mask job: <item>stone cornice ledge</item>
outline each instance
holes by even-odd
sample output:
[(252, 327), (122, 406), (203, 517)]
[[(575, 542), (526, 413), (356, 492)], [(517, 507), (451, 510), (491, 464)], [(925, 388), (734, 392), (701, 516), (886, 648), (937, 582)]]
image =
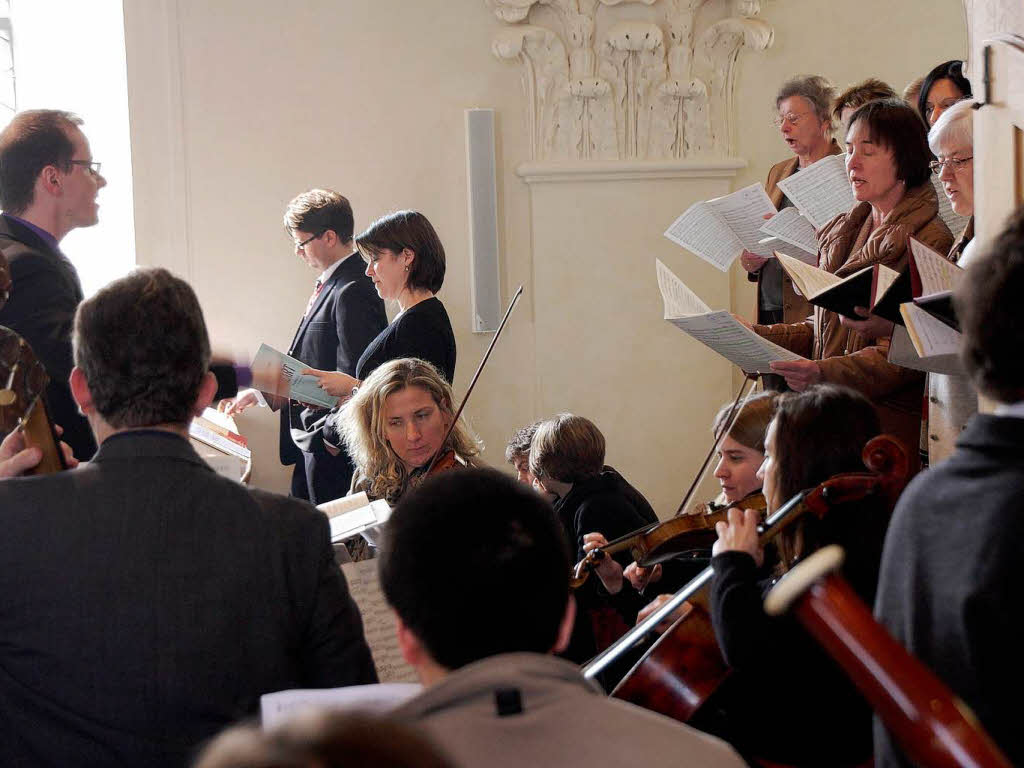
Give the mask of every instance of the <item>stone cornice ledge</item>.
[(748, 165), (745, 159), (739, 158), (709, 158), (705, 159), (670, 160), (543, 161), (522, 163), (515, 171), (528, 184), (564, 182), (700, 178), (731, 178)]

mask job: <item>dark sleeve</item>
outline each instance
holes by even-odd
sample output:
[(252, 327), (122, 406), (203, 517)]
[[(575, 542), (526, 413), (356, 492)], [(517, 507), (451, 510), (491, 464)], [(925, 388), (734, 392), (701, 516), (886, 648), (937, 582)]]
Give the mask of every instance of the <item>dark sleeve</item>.
[(362, 621), (357, 607), (349, 592), (343, 573), (337, 563), (330, 543), (329, 526), (326, 516), (318, 512), (313, 518), (316, 547), (315, 560), (317, 569), (315, 590), (310, 617), (299, 651), (304, 685), (311, 687), (335, 687), (379, 682), (373, 660), (364, 636)]
[[(583, 549), (583, 536), (588, 533), (598, 532), (604, 535), (607, 540), (611, 541), (630, 532), (644, 523), (639, 520), (636, 511), (625, 499), (613, 494), (600, 494), (592, 497), (582, 502), (574, 514), (574, 526), (576, 553), (576, 563), (586, 555)], [(627, 566), (632, 559), (627, 551), (616, 556), (616, 560)]]
[(730, 666), (740, 669), (762, 665), (776, 653), (783, 653), (787, 644), (787, 635), (781, 619), (767, 616), (763, 608), (763, 585), (757, 580), (763, 575), (750, 555), (744, 552), (730, 551), (714, 556), (711, 561), (714, 572), (711, 588), (711, 608), (714, 630), (724, 658)]
[(32, 253), (25, 253), (13, 259), (11, 264), (12, 290), (4, 311), (4, 316), (11, 319), (16, 331), (28, 341), (37, 357), (44, 365), (51, 379), (66, 384), (73, 366), (71, 342), (72, 327), (79, 298), (72, 292), (65, 290), (66, 276), (43, 257)]
[(422, 317), (413, 317), (400, 319), (394, 333), (392, 346), (387, 360), (410, 357), (422, 359), (434, 365), (451, 384), (454, 374), (454, 352), (450, 335), (450, 329), (445, 329), (433, 322), (424, 322)]
[(378, 297), (369, 280), (357, 280), (343, 287), (338, 296), (334, 313), (338, 340), (336, 370), (355, 376), (358, 360), (370, 342), (374, 340), (387, 325), (387, 321), (383, 301)]

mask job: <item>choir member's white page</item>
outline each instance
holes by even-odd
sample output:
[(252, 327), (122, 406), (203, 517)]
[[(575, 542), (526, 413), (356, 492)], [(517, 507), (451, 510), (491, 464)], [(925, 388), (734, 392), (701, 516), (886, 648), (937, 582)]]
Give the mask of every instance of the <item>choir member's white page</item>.
[(754, 183), (747, 187), (725, 196), (707, 201), (708, 206), (714, 210), (730, 228), (745, 249), (762, 256), (769, 256), (772, 252), (759, 245), (762, 236), (759, 230), (765, 221), (764, 216), (769, 214), (774, 215), (777, 211), (760, 183)]
[(315, 376), (301, 373), (310, 367), (301, 361), (284, 354), (266, 344), (261, 344), (251, 365), (252, 380), (254, 387), (263, 393), (293, 400), (320, 408), (333, 408), (338, 404), (338, 398), (330, 395), (319, 386), (319, 381)]
[[(930, 356), (923, 357), (918, 353), (907, 327), (896, 325), (891, 338), (888, 362), (910, 369), (943, 374), (963, 374), (963, 369), (960, 363), (958, 350)], [(928, 315), (911, 303), (901, 305), (901, 314), (904, 307), (912, 307), (923, 314)], [(903, 321), (907, 322), (905, 314)]]
[(961, 216), (953, 210), (951, 202), (946, 194), (938, 175), (933, 174), (931, 177), (932, 183), (936, 190), (938, 201), (938, 214), (940, 218), (947, 226), (950, 230), (952, 234), (956, 237), (965, 229), (968, 221), (968, 217)]
[(376, 558), (341, 565), (350, 593), (358, 608), (362, 618), (365, 637), (372, 653), (378, 676), (381, 682), (417, 682), (418, 678), (414, 670), (403, 658), (397, 639), (395, 617), (385, 598), (379, 582)]
[(781, 240), (799, 248), (812, 257), (813, 261), (808, 260), (805, 256), (800, 258), (817, 266), (818, 256), (818, 242), (814, 226), (794, 207), (785, 207), (760, 227), (761, 232)]
[(842, 279), (831, 273), (781, 253), (776, 253), (779, 263), (792, 279), (803, 296), (812, 299), (821, 293), (842, 281)]
[(743, 245), (729, 227), (706, 202), (698, 202), (691, 206), (671, 224), (664, 234), (666, 238), (696, 255), (722, 271), (726, 271), (735, 259), (742, 253)]
[(777, 253), (782, 253), (816, 267), (818, 259), (816, 254), (812, 255), (801, 249), (776, 237), (766, 237), (759, 241), (764, 250), (770, 250), (772, 258)]
[(423, 687), (417, 683), (382, 683), (325, 689), (293, 689), (261, 695), (261, 728), (268, 730), (276, 728), (294, 716), (304, 711), (326, 709), (378, 714), (388, 714), (421, 692)]
[(911, 237), (910, 242), (911, 255), (913, 259), (915, 268), (921, 281), (921, 297), (954, 290), (964, 273), (962, 268), (950, 261), (938, 252), (923, 244), (915, 238)]
[(845, 166), (845, 155), (830, 155), (778, 182), (778, 186), (808, 220), (817, 231), (837, 215), (849, 211), (856, 203)]
[[(385, 500), (369, 501), (365, 493), (357, 493), (317, 505), (318, 509), (324, 512), (329, 518), (332, 542), (338, 542), (356, 535), (365, 534), (369, 531), (373, 537), (377, 536), (374, 530), (386, 522), (390, 515), (391, 509)], [(375, 544), (375, 538), (369, 538), (371, 544)]]
[(771, 373), (770, 362), (783, 360), (799, 360), (803, 358), (761, 337), (734, 317), (726, 310), (711, 312), (701, 300), (658, 259), (656, 265), (659, 285), (663, 296), (665, 319), (731, 362), (747, 373)]

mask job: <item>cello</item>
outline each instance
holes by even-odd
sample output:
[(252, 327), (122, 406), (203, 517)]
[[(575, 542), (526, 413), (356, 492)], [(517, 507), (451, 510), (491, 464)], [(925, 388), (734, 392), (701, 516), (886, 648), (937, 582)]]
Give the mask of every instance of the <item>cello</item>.
[(878, 715), (906, 755), (914, 764), (931, 768), (1008, 768), (1011, 764), (981, 727), (973, 713), (928, 668), (899, 644), (874, 617), (850, 585), (837, 573), (845, 555), (840, 547), (833, 545), (819, 550), (784, 576), (766, 597), (764, 607), (770, 616), (792, 611), (798, 620), (840, 666)]
[[(689, 721), (729, 674), (729, 669), (721, 655), (712, 625), (709, 602), (709, 589), (714, 573), (710, 565), (664, 604), (582, 668), (583, 677), (593, 680), (637, 645), (656, 632), (659, 626), (681, 608), (683, 612), (648, 650), (614, 689), (611, 695), (684, 722)], [(879, 497), (892, 506), (906, 482), (909, 472), (909, 460), (903, 447), (892, 438), (882, 435), (869, 440), (861, 456), (869, 472), (838, 474), (813, 488), (800, 492), (767, 518), (758, 528), (761, 545), (766, 544), (808, 514), (823, 518), (835, 507), (872, 496)]]

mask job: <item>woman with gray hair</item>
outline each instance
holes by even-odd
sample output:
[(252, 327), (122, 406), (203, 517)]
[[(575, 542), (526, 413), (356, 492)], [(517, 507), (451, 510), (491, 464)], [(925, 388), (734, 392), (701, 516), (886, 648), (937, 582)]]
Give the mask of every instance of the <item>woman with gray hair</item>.
[[(832, 137), (833, 124), (830, 112), (836, 90), (827, 79), (813, 74), (791, 78), (778, 91), (775, 102), (777, 113), (774, 123), (794, 156), (776, 164), (770, 169), (765, 186), (768, 195), (778, 210), (792, 205), (776, 184), (828, 155), (841, 153), (840, 147)], [(807, 301), (794, 290), (791, 280), (775, 261), (744, 251), (739, 261), (748, 274), (748, 280), (758, 283), (756, 321), (763, 324), (800, 322), (808, 316), (811, 310)]]
[[(939, 116), (928, 134), (929, 147), (937, 159), (931, 163), (932, 170), (937, 174), (956, 214), (970, 217), (966, 226), (954, 243), (948, 255), (949, 260), (965, 268), (970, 261), (974, 231), (973, 124), (974, 101), (964, 100), (952, 105)], [(925, 427), (922, 431), (922, 458), (927, 457), (928, 465), (934, 465), (951, 455), (957, 439), (971, 417), (977, 412), (978, 402), (977, 392), (966, 373), (940, 374), (928, 374), (928, 395), (924, 417)]]

